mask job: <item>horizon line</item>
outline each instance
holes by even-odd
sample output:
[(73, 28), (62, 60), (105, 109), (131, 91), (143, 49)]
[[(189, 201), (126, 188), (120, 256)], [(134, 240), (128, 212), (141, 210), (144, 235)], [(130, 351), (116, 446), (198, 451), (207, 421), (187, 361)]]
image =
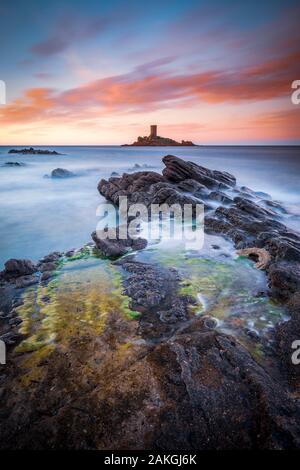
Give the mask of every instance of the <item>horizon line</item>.
[(128, 144), (0, 144), (0, 147), (38, 147), (100, 147), (114, 147), (135, 148), (151, 148), (149, 149), (156, 148), (181, 148), (188, 149), (200, 147), (300, 147), (300, 142), (293, 144), (284, 143), (280, 144), (276, 143), (272, 144), (194, 144), (194, 146), (146, 146), (136, 146)]

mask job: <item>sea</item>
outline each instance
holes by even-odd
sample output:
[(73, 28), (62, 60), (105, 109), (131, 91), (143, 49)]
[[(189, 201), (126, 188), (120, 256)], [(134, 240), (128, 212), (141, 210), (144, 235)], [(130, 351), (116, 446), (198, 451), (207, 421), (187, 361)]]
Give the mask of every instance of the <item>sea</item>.
[[(57, 151), (61, 155), (25, 155), (8, 153), (11, 148), (22, 148), (0, 146), (0, 270), (8, 258), (27, 258), (36, 261), (52, 251), (64, 251), (79, 247), (91, 240), (91, 232), (95, 230), (98, 222), (97, 207), (103, 199), (97, 191), (98, 182), (103, 178), (109, 178), (113, 172), (120, 174), (145, 169), (161, 172), (163, 168), (162, 157), (171, 154), (209, 168), (226, 171), (235, 175), (239, 186), (247, 186), (254, 190), (267, 192), (273, 199), (282, 203), (289, 212), (284, 222), (293, 229), (300, 232), (300, 147), (294, 146), (215, 146), (179, 147), (131, 147), (109, 146), (61, 146), (37, 147)], [(57, 179), (49, 177), (55, 168), (63, 168), (75, 173), (73, 178)], [(22, 166), (8, 166), (7, 162), (20, 162)]]

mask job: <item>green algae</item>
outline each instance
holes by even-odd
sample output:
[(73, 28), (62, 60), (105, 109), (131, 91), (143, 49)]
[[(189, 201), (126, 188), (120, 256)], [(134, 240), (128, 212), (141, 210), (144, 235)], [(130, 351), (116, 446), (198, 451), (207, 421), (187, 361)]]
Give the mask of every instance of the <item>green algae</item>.
[[(57, 276), (45, 285), (41, 284), (34, 288), (28, 288), (23, 296), (23, 304), (16, 310), (22, 321), (19, 332), (24, 336), (24, 340), (16, 347), (15, 352), (24, 356), (22, 367), (26, 372), (21, 380), (25, 386), (32, 381), (41, 379), (44, 371), (41, 365), (46, 357), (57, 348), (62, 351), (68, 351), (73, 341), (88, 337), (93, 338), (100, 336), (104, 333), (110, 315), (116, 315), (126, 321), (136, 320), (140, 314), (130, 308), (130, 300), (122, 291), (122, 277), (118, 269), (108, 261), (92, 256), (90, 250), (86, 250), (79, 258), (72, 258), (64, 259), (57, 271)], [(127, 346), (121, 346), (125, 349), (131, 347), (128, 342)]]
[[(265, 273), (256, 269), (253, 262), (247, 258), (230, 256), (225, 257), (217, 256), (204, 256), (199, 252), (198, 256), (177, 247), (173, 247), (169, 249), (163, 250), (151, 248), (146, 255), (142, 252), (140, 256), (142, 260), (147, 259), (150, 250), (152, 260), (164, 266), (176, 268), (184, 279), (180, 284), (179, 294), (188, 296), (194, 299), (194, 303), (190, 307), (191, 311), (197, 315), (205, 314), (213, 317), (218, 320), (218, 328), (223, 331), (234, 335), (244, 343), (248, 343), (247, 330), (251, 330), (263, 335), (268, 333), (276, 323), (285, 317), (285, 313), (281, 305), (274, 302), (267, 296), (267, 282)], [(258, 357), (263, 353), (256, 344), (252, 349), (254, 355)]]

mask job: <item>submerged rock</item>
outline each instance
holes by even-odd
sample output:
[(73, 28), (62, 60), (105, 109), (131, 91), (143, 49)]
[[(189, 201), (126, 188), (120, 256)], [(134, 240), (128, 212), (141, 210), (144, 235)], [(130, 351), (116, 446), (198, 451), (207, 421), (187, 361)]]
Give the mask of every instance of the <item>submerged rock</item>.
[(208, 196), (209, 199), (224, 203), (225, 204), (230, 204), (234, 201), (231, 198), (224, 193), (220, 191), (212, 191)]
[(24, 288), (35, 284), (39, 282), (39, 276), (35, 275), (26, 275), (28, 276), (24, 276), (18, 277), (15, 281), (16, 287), (19, 288)]
[(58, 169), (54, 169), (51, 173), (51, 178), (65, 178), (74, 177), (75, 175), (74, 173), (66, 169), (60, 168), (56, 168)]
[(5, 162), (4, 166), (15, 167), (21, 167), (25, 166), (25, 163), (21, 162)]

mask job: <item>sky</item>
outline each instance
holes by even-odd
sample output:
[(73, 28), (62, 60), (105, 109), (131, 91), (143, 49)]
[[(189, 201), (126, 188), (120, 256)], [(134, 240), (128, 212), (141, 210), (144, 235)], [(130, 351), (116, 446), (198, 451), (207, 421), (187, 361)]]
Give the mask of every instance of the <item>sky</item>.
[(0, 145), (97, 145), (131, 143), (139, 135), (148, 135), (150, 124), (157, 124), (160, 135), (178, 140), (189, 139), (199, 144), (225, 145), (258, 144), (300, 144), (300, 106), (291, 103), (292, 82), (300, 79), (300, 2), (292, 0), (237, 1), (233, 0), (154, 0), (148, 1), (122, 0), (54, 0), (50, 1), (30, 0), (0, 0), (0, 79), (6, 83), (6, 104), (0, 106)]

